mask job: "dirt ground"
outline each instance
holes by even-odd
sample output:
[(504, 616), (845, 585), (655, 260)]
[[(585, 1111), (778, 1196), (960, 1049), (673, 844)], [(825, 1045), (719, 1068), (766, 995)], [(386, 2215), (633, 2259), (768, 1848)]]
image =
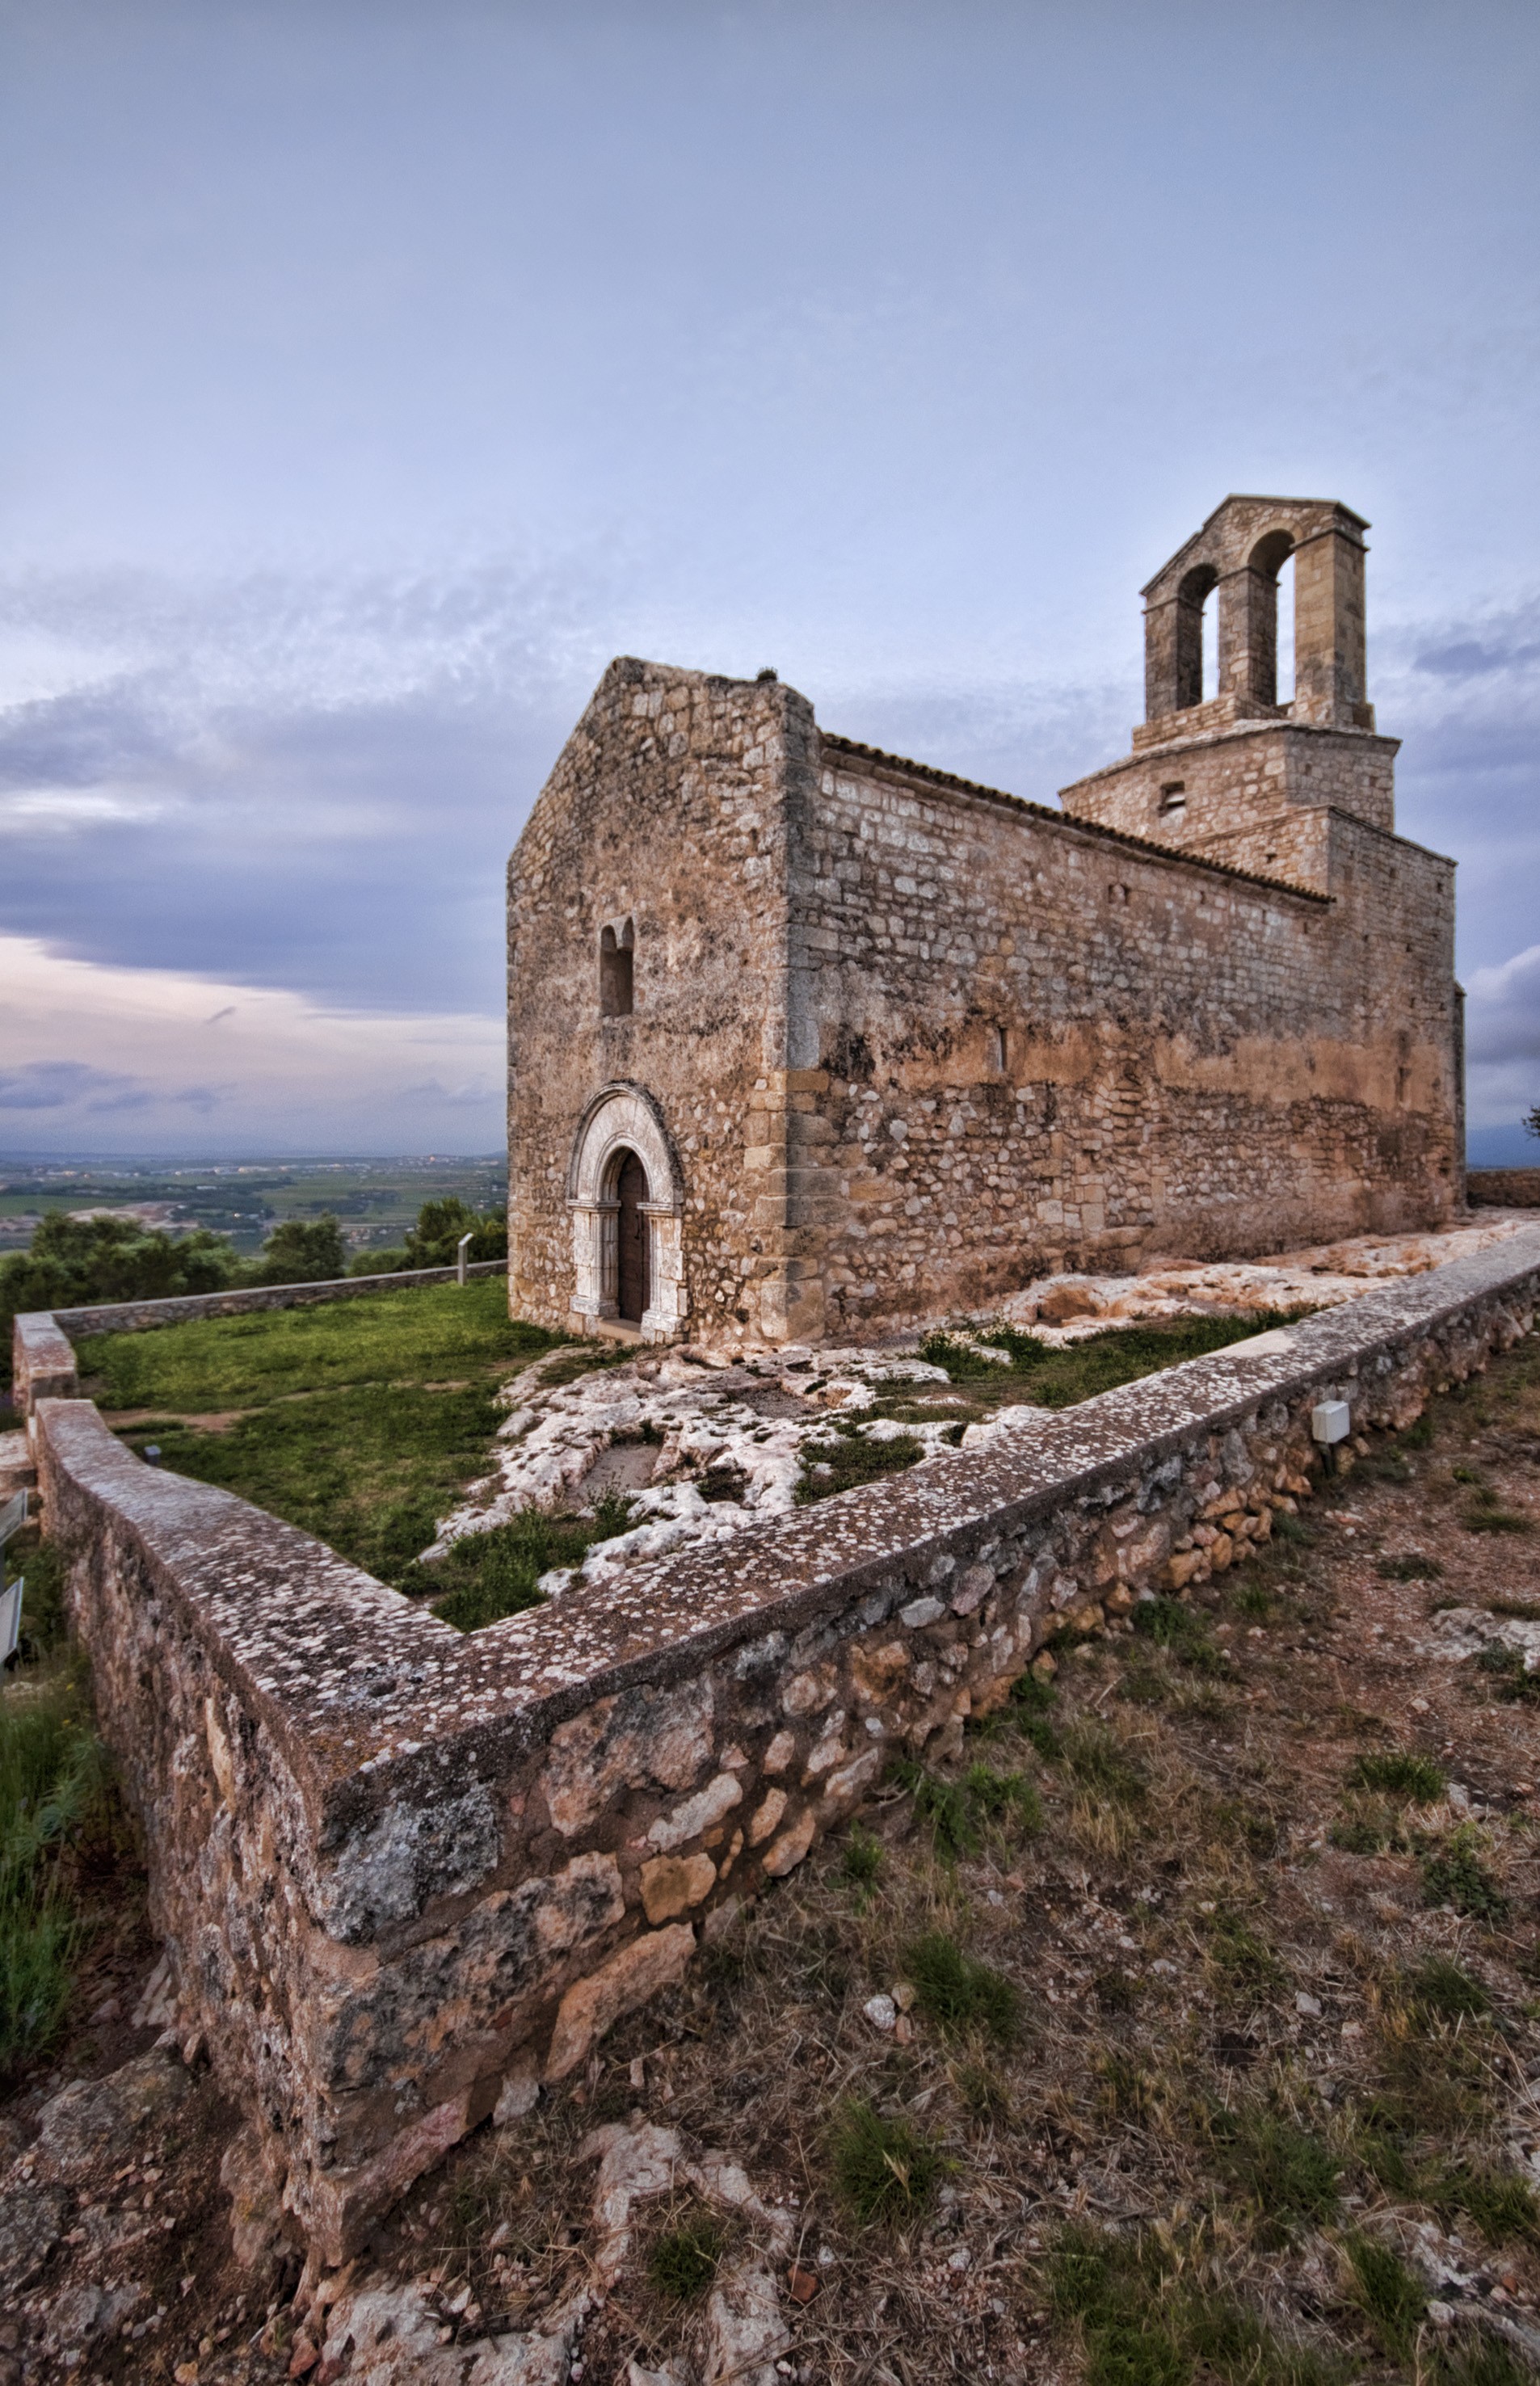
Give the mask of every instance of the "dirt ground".
[[(584, 2075), (500, 2131), (483, 2130), (398, 2209), (352, 2280), (419, 2281), (445, 2355), (574, 2308), (570, 2375), (583, 2386), (734, 2374), (712, 2331), (712, 2275), (762, 2246), (779, 2330), (736, 2375), (820, 2381), (1091, 2380), (1091, 2386), (1399, 2379), (1497, 2386), (1540, 2368), (1539, 1676), (1524, 1671), (1540, 1627), (1540, 1337), (1531, 1337), (1394, 1442), (1380, 1437), (1291, 1515), (1258, 1556), (1193, 1601), (1146, 1604), (1131, 1628), (1058, 1651), (1058, 1675), (980, 1728), (949, 1776), (893, 1778), (854, 1828), (717, 1936), (684, 1990), (619, 2028)], [(0, 2386), (19, 2379), (219, 2380), (431, 2375), (331, 2350), (293, 2254), (235, 2261), (218, 2166), (234, 2123), (201, 2053), (188, 2066), (132, 2016), (153, 1961), (132, 1857), (120, 1851), (97, 1888), (102, 1928), (78, 1987), (71, 2035), (43, 2074), (15, 2084), (0, 2122), (12, 2168), (0, 2208)], [(597, 2128), (668, 2129), (682, 2151), (675, 2184), (638, 2203), (621, 2260), (595, 2207)], [(685, 2182), (686, 2156), (715, 2148), (743, 2166), (758, 2202), (731, 2209)], [(38, 2135), (47, 2100), (74, 2080), (108, 2085), (82, 2092)]]

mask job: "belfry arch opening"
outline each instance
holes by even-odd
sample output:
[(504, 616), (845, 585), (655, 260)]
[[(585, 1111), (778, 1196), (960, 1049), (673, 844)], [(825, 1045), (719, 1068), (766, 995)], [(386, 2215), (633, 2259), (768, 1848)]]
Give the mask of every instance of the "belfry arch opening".
[[(1200, 564), (1188, 572), (1177, 591), (1176, 668), (1178, 707), (1183, 710), (1201, 703), (1205, 697), (1205, 668), (1206, 622), (1211, 634), (1217, 620), (1217, 606), (1208, 603), (1218, 586), (1218, 574), (1211, 565)], [(1217, 659), (1217, 637), (1211, 634), (1207, 642)]]
[(1270, 706), (1289, 704), (1293, 699), (1295, 672), (1294, 568), (1295, 536), (1288, 530), (1277, 529), (1258, 539), (1246, 563), (1249, 579), (1249, 694), (1258, 702)]
[(613, 1154), (606, 1174), (605, 1201), (614, 1234), (606, 1237), (605, 1294), (614, 1302), (614, 1313), (623, 1321), (640, 1325), (651, 1299), (651, 1274), (647, 1209), (651, 1195), (646, 1168), (636, 1151), (623, 1147)]

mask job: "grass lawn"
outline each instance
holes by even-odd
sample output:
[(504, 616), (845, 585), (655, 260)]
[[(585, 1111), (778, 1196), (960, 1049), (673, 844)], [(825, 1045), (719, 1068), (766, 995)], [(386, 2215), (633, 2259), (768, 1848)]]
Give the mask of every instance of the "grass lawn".
[[(1267, 1310), (1238, 1316), (1188, 1316), (1130, 1325), (1115, 1325), (1058, 1349), (1010, 1326), (988, 1327), (972, 1338), (1001, 1350), (1008, 1363), (1001, 1364), (945, 1332), (931, 1335), (921, 1346), (921, 1356), (945, 1368), (950, 1381), (965, 1394), (970, 1414), (984, 1415), (1002, 1406), (1024, 1404), (1059, 1410), (1190, 1359), (1209, 1354), (1264, 1331), (1296, 1323), (1305, 1312)], [(926, 1396), (915, 1393), (906, 1401), (884, 1400), (878, 1411), (908, 1420), (926, 1412)], [(951, 1402), (950, 1412), (965, 1421), (962, 1409)]]
[(109, 1415), (146, 1412), (119, 1428), (131, 1448), (157, 1445), (167, 1467), (221, 1487), (306, 1529), (388, 1583), (419, 1590), (430, 1586), (412, 1563), (468, 1481), (487, 1471), (490, 1447), (502, 1413), (495, 1395), (517, 1368), (556, 1346), (561, 1337), (507, 1318), (504, 1281), (490, 1277), (470, 1283), (378, 1294), (342, 1303), (201, 1322), (79, 1341), (82, 1388)]

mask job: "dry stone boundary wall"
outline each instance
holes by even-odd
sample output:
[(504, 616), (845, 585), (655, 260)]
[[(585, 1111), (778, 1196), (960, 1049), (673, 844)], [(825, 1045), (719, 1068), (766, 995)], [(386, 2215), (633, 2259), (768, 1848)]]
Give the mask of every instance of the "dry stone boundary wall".
[(1463, 1377), (1534, 1325), (1540, 1272), (1540, 1231), (1054, 1415), (1032, 1411), (986, 1443), (704, 1549), (639, 1565), (618, 1588), (579, 1588), (467, 1638), (299, 1533), (224, 1493), (145, 1466), (113, 1438), (89, 1401), (39, 1398), (32, 1423), (48, 1527), (66, 1556), (71, 1618), (94, 1666), (98, 1714), (146, 1827), (155, 1915), (170, 1954), (185, 2024), (250, 2112), (296, 2225), (323, 2262), (346, 2259), (405, 2186), (490, 2113), (510, 2120), (583, 2065), (616, 2018), (682, 1978), (697, 1945), (858, 1805), (895, 1752), (943, 1760), (1058, 1632), (1093, 1630), (1151, 1589), (1179, 1590), (1233, 1563), (1318, 1467), (1308, 1412), (1328, 1396), (1350, 1402), (1355, 1428), (1404, 1425), (1434, 1389)]
[(1467, 1175), (1468, 1199), (1472, 1206), (1490, 1206), (1503, 1208), (1540, 1208), (1540, 1167), (1529, 1168), (1471, 1170)]

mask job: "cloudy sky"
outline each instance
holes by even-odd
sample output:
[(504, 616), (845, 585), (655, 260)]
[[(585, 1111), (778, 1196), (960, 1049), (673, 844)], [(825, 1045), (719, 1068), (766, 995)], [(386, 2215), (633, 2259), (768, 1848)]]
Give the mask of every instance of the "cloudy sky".
[(1281, 0), (1268, 10), (1183, 0), (0, 0), (0, 1151), (491, 1150), (500, 1140), (501, 867), (535, 792), (605, 661), (622, 650), (744, 674), (772, 662), (836, 729), (1039, 798), (1121, 749), (1140, 708), (1139, 585), (1231, 488), (1339, 496), (1371, 518), (1371, 691), (1401, 754), (1403, 831), (1458, 857), (1476, 1122), (1509, 1127), (1540, 1094), (1540, 514), (1537, 499), (1540, 18), (1530, 0)]

